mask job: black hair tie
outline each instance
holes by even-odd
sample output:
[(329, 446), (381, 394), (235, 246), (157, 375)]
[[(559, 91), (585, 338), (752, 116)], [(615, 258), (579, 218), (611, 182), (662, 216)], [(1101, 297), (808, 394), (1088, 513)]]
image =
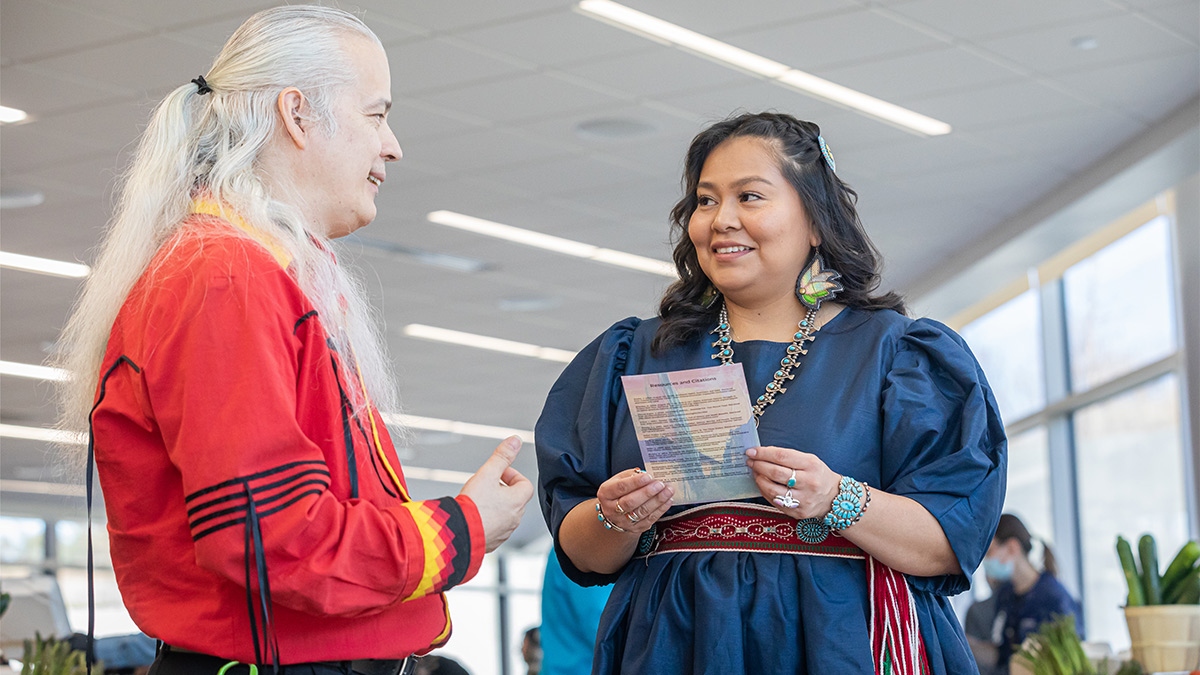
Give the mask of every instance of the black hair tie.
[(204, 95), (212, 92), (213, 90), (208, 84), (202, 75), (190, 81), (198, 86), (198, 95)]

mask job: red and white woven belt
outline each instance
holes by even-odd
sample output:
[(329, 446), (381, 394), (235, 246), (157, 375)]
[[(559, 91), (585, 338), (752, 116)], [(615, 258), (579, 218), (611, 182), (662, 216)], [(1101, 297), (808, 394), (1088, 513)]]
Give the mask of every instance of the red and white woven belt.
[(718, 502), (698, 506), (661, 519), (640, 538), (635, 558), (642, 559), (668, 553), (691, 552), (741, 551), (832, 557), (866, 560), (871, 609), (870, 634), (877, 675), (925, 675), (930, 672), (911, 592), (904, 575), (879, 562), (848, 540), (833, 533), (821, 519), (794, 520), (772, 507), (753, 503)]

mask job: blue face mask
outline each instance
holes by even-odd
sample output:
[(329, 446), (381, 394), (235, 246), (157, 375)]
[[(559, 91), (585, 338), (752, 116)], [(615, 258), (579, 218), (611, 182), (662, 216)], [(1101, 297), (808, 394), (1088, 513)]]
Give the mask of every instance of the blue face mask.
[(1014, 561), (1003, 562), (986, 556), (983, 560), (983, 566), (985, 574), (989, 577), (998, 581), (1005, 582), (1011, 580), (1014, 570)]

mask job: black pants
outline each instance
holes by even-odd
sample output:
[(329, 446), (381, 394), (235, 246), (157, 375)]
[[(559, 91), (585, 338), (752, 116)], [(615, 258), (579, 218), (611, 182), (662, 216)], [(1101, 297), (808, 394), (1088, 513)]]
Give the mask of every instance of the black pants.
[[(415, 671), (416, 657), (409, 657), (401, 661), (389, 661), (367, 660), (319, 662), (281, 665), (279, 675), (412, 675)], [(175, 650), (167, 645), (163, 645), (149, 671), (149, 675), (215, 675), (230, 661), (216, 656)], [(250, 665), (240, 663), (226, 670), (225, 675), (250, 675)], [(259, 675), (272, 675), (272, 665), (259, 665), (258, 670)]]

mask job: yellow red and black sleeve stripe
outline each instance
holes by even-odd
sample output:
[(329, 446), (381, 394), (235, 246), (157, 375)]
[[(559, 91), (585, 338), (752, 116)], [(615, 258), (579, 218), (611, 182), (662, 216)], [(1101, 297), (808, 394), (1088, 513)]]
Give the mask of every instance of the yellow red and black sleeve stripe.
[(478, 561), (473, 561), (473, 556), (481, 558), (481, 551), (474, 552), (473, 549), (482, 547), (482, 542), (473, 542), (468, 517), (460, 503), (453, 498), (444, 498), (405, 503), (401, 506), (411, 516), (423, 543), (423, 558), (420, 577), (413, 590), (404, 600), (409, 600), (445, 591), (465, 581), (478, 565)]

